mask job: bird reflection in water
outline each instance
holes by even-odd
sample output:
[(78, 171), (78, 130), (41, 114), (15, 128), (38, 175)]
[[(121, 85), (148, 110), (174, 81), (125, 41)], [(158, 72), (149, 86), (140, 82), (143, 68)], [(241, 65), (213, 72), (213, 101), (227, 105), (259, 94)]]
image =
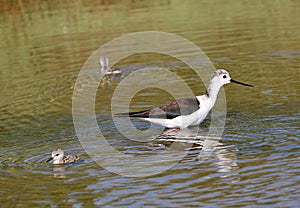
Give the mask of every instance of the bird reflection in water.
[[(201, 134), (197, 136), (199, 128), (188, 128), (176, 133), (177, 134), (173, 136), (167, 135), (161, 135), (153, 141), (153, 145), (168, 148), (178, 147), (180, 144), (182, 149), (183, 146), (188, 152), (186, 156), (180, 162), (203, 161), (211, 162), (213, 166), (217, 168), (216, 172), (221, 173), (220, 178), (229, 179), (230, 183), (241, 181), (236, 170), (240, 168), (239, 167), (236, 161), (237, 157), (236, 154), (239, 150), (233, 145), (226, 145), (220, 142), (219, 143), (220, 137), (215, 137), (209, 136), (204, 133), (199, 133)], [(175, 146), (174, 143), (178, 143)]]

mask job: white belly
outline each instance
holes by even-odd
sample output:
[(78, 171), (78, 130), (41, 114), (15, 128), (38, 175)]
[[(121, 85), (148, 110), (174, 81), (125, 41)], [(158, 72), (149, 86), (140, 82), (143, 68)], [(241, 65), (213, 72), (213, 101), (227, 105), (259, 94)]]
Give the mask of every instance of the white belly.
[(154, 123), (170, 128), (181, 128), (181, 129), (185, 128), (189, 126), (198, 125), (205, 119), (209, 112), (209, 110), (203, 110), (200, 108), (199, 110), (191, 114), (183, 116), (179, 116), (175, 118), (171, 119), (152, 118), (141, 118), (144, 120)]

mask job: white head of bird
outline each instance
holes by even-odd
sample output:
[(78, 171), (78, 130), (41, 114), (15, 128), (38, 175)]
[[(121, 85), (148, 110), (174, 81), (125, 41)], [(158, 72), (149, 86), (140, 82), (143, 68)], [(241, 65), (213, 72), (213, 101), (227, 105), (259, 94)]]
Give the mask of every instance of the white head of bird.
[(246, 86), (253, 87), (253, 85), (246, 84), (232, 79), (227, 71), (223, 69), (219, 69), (217, 70), (212, 74), (211, 78), (211, 82), (214, 82), (214, 79), (215, 81), (217, 77), (222, 87), (224, 84), (233, 83), (234, 83)]
[(59, 149), (55, 150), (52, 152), (52, 157), (47, 160), (48, 161), (49, 161), (53, 160), (53, 164), (58, 164), (62, 163), (62, 162), (64, 158), (64, 154), (63, 150)]
[[(234, 83), (250, 87), (254, 87), (252, 85), (246, 84), (232, 79), (227, 71), (223, 69), (217, 69), (211, 76), (211, 78), (209, 86), (206, 94), (208, 97), (215, 98), (216, 98), (221, 87), (226, 84), (233, 83)], [(212, 99), (214, 100), (216, 99)]]
[(64, 151), (60, 149), (58, 149), (52, 152), (53, 164), (57, 164), (61, 162), (63, 160), (64, 156)]

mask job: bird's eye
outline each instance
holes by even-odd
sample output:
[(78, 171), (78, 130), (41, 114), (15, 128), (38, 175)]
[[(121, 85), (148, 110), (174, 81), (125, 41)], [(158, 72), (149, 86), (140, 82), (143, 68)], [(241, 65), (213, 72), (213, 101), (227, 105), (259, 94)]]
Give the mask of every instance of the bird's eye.
[(223, 78), (226, 79), (228, 77), (225, 75), (223, 75)]
[(59, 154), (56, 154), (56, 156), (59, 156)]

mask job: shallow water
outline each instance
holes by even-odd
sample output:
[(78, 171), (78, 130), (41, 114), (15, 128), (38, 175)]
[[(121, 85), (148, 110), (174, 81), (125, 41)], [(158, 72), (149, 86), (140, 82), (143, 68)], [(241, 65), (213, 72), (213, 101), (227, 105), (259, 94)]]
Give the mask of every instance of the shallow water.
[[(1, 48), (0, 94), (0, 199), (1, 207), (65, 206), (80, 207), (119, 207), (129, 207), (231, 206), (260, 207), (264, 205), (272, 207), (298, 207), (300, 202), (300, 184), (299, 93), (300, 30), (299, 17), (300, 4), (296, 1), (262, 1), (225, 1), (186, 1), (174, 1), (138, 1), (122, 3), (108, 3), (73, 1), (66, 3), (62, 1), (19, 2), (5, 1), (0, 4), (1, 22), (0, 44)], [(176, 156), (189, 148), (187, 155), (169, 169), (158, 174), (145, 177), (127, 177), (111, 172), (97, 164), (83, 149), (75, 132), (72, 115), (72, 95), (77, 76), (83, 64), (92, 53), (108, 41), (126, 34), (146, 30), (162, 31), (180, 35), (193, 42), (207, 54), (217, 68), (226, 68), (234, 79), (255, 85), (253, 89), (232, 84), (225, 86), (227, 111), (226, 125), (221, 140), (216, 145), (215, 150), (208, 158), (200, 157), (203, 152), (198, 145), (192, 146), (186, 142), (173, 142), (170, 155)], [(163, 170), (166, 161), (153, 161), (151, 156), (161, 155), (169, 146), (165, 143), (153, 144), (152, 138), (141, 134), (138, 141), (129, 140), (116, 129), (111, 116), (111, 97), (122, 78), (115, 78), (109, 85), (99, 86), (96, 101), (97, 122), (108, 142), (121, 152), (139, 159), (147, 159), (155, 164), (144, 171)], [(145, 67), (163, 67), (175, 71), (186, 81), (196, 95), (205, 93), (204, 85), (186, 66), (174, 58), (159, 54), (138, 54), (124, 59), (116, 64), (127, 74)], [(148, 89), (139, 93), (131, 102), (131, 110), (139, 110), (167, 102), (173, 97), (162, 90)], [(59, 147), (68, 153), (80, 155), (80, 162), (56, 168), (45, 162), (53, 149)], [(121, 169), (134, 164), (124, 164), (121, 168), (107, 153), (106, 149), (98, 149), (113, 168)], [(148, 129), (149, 123), (133, 120), (134, 125), (140, 129)], [(209, 118), (200, 126), (203, 133), (207, 132), (210, 124)], [(158, 126), (151, 126), (157, 133), (163, 129)], [(155, 83), (155, 77), (147, 77), (148, 81)], [(117, 106), (122, 104), (112, 103)]]

